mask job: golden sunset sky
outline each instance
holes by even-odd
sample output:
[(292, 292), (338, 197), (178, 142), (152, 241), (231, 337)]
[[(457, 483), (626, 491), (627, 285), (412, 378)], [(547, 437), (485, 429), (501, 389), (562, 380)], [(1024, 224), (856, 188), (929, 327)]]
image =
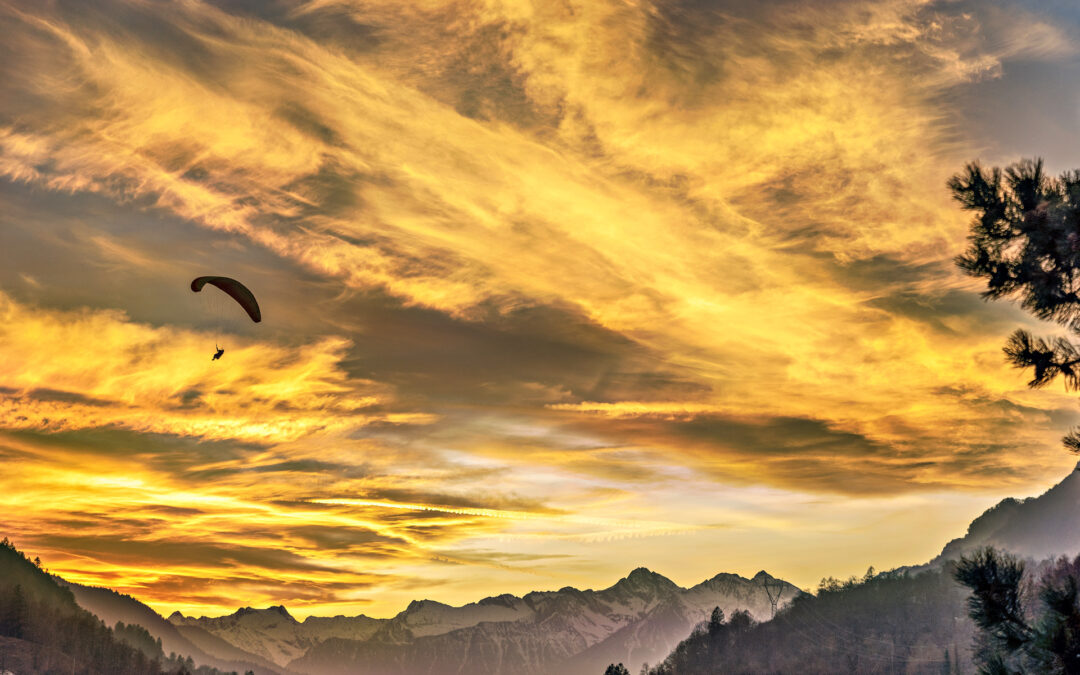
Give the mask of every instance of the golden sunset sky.
[[(953, 268), (970, 218), (951, 201), (945, 181), (975, 158), (990, 166), (1041, 155), (1053, 173), (1080, 166), (1080, 13), (1071, 2), (1000, 0), (430, 0), (0, 1), (0, 527), (17, 546), (66, 579), (128, 592), (164, 613), (221, 615), (242, 606), (286, 605), (294, 615), (396, 614), (413, 598), (463, 604), (491, 594), (607, 586), (642, 565), (689, 586), (722, 571), (750, 575), (761, 569), (799, 584), (928, 560), (1001, 497), (1040, 494), (1076, 463), (1057, 441), (1080, 417), (1077, 399), (1059, 386), (1031, 392), (1000, 350), (1015, 327), (1048, 331), (1009, 302), (982, 302), (979, 283)], [(262, 324), (192, 293), (187, 284), (198, 274), (230, 275), (248, 284), (263, 306)]]

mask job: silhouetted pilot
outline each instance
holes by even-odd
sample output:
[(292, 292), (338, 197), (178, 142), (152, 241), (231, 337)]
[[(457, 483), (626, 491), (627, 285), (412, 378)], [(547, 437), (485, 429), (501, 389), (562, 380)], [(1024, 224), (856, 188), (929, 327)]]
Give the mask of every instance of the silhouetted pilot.
[(218, 348), (215, 354), (213, 355), (212, 360), (216, 360), (220, 359), (224, 352), (224, 348)]

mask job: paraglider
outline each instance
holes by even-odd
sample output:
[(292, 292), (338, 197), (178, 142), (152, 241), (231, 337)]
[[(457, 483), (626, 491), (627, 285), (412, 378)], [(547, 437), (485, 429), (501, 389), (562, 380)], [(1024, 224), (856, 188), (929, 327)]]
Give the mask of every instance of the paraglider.
[(261, 312), (255, 297), (249, 289), (237, 280), (228, 277), (218, 276), (202, 276), (193, 279), (190, 285), (193, 292), (200, 292), (206, 284), (210, 284), (220, 289), (234, 299), (247, 313), (255, 323), (261, 322)]
[[(192, 280), (190, 287), (193, 292), (201, 292), (204, 286), (209, 284), (219, 289), (235, 301), (247, 314), (253, 322), (257, 323), (261, 322), (261, 312), (254, 294), (240, 282), (232, 278), (220, 276), (201, 276)], [(220, 359), (225, 350), (215, 344), (216, 351), (212, 357), (213, 362)]]

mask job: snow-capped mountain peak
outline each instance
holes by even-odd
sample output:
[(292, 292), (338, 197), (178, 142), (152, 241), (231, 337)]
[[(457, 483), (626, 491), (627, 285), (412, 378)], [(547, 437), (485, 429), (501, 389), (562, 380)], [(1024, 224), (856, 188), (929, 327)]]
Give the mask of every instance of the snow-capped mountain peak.
[(249, 607), (244, 607), (239, 609), (231, 615), (238, 620), (244, 620), (246, 624), (251, 624), (255, 622), (275, 622), (283, 619), (292, 623), (299, 623), (291, 615), (283, 605), (269, 607), (265, 609), (257, 609)]
[(626, 588), (635, 592), (652, 594), (675, 591), (680, 588), (676, 584), (662, 575), (643, 567), (639, 567), (631, 571), (629, 575), (615, 584), (614, 588)]
[[(503, 594), (457, 608), (429, 600), (413, 602), (366, 640), (330, 640), (311, 649), (304, 657), (289, 664), (295, 670), (323, 675), (353, 673), (375, 675), (491, 673), (587, 675), (602, 671), (608, 663), (621, 662), (638, 665), (661, 658), (698, 623), (707, 619), (713, 608), (719, 606), (728, 613), (743, 608), (759, 619), (768, 619), (772, 609), (763, 582), (732, 575), (721, 575), (686, 590), (665, 577), (640, 567), (605, 590), (594, 591), (565, 587), (557, 591), (534, 591), (520, 598)], [(782, 606), (800, 592), (791, 585), (781, 602)]]

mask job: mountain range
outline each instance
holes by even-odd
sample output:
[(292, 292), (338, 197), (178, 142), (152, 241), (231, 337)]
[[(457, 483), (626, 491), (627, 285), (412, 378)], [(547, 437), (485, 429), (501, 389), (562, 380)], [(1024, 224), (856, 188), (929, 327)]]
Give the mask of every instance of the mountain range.
[[(737, 609), (747, 610), (758, 622), (770, 619), (773, 610), (765, 584), (782, 586), (780, 608), (802, 592), (762, 571), (750, 579), (724, 573), (685, 589), (659, 574), (639, 567), (610, 587), (602, 590), (580, 590), (571, 587), (516, 596), (505, 594), (456, 607), (431, 600), (415, 600), (393, 618), (379, 619), (363, 616), (310, 617), (298, 622), (283, 605), (260, 609), (245, 607), (221, 617), (189, 617), (175, 611), (167, 620), (136, 599), (104, 589), (57, 581), (72, 592), (77, 603), (110, 626), (118, 622), (141, 626), (161, 642), (163, 651), (191, 657), (196, 664), (237, 672), (253, 671), (257, 675), (376, 675), (488, 673), (594, 675), (613, 662), (634, 666), (659, 662), (718, 606), (729, 617)], [(901, 568), (911, 573), (940, 566), (980, 547), (991, 546), (1037, 560), (1056, 555), (1080, 553), (1080, 463), (1076, 470), (1041, 496), (1020, 500), (1007, 498), (974, 519), (964, 536), (948, 542), (937, 557), (921, 566)]]
[(781, 588), (779, 607), (802, 592), (790, 583), (779, 581), (762, 571), (749, 580), (734, 574), (722, 574), (685, 589), (659, 574), (639, 567), (609, 588), (598, 591), (568, 587), (555, 591), (533, 592), (521, 597), (505, 594), (457, 607), (430, 600), (413, 601), (400, 614), (385, 620), (363, 616), (311, 617), (299, 622), (282, 606), (259, 609), (244, 607), (227, 616), (194, 618), (175, 612), (166, 620), (132, 597), (108, 590), (67, 583), (79, 603), (110, 625), (118, 621), (140, 625), (162, 640), (163, 649), (191, 656), (197, 664), (241, 672), (252, 670), (258, 675), (365, 673), (385, 675), (415, 673), (538, 673), (594, 674), (613, 662), (639, 663), (660, 660), (717, 606), (729, 614), (741, 608), (759, 619), (768, 619), (773, 611), (765, 585)]
[[(772, 612), (764, 582), (782, 584), (786, 601), (801, 593), (794, 585), (778, 581), (761, 571), (751, 579), (724, 573), (685, 590), (657, 573), (640, 567), (609, 588), (599, 591), (565, 588), (551, 592), (532, 592), (520, 598), (505, 594), (456, 609), (433, 601), (414, 602), (366, 640), (328, 639), (289, 665), (295, 670), (316, 675), (426, 673), (430, 675), (447, 675), (461, 673), (522, 674), (563, 673), (570, 675), (599, 673), (612, 662), (639, 663), (661, 659), (698, 623), (706, 619), (715, 606), (728, 613), (741, 608), (760, 618), (768, 618)], [(461, 627), (445, 630), (456, 622)]]

